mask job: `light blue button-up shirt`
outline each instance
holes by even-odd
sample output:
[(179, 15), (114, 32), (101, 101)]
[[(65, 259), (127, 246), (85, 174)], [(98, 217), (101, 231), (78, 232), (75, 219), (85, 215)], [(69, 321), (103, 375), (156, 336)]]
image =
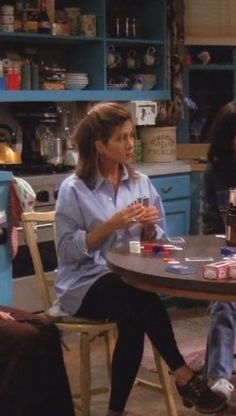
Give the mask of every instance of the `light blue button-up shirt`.
[(140, 198), (145, 197), (149, 198), (150, 204), (157, 206), (159, 213), (159, 218), (156, 225), (158, 238), (162, 237), (165, 233), (166, 228), (165, 217), (161, 198), (146, 175), (139, 173), (137, 178), (130, 178), (126, 168), (124, 166), (121, 182), (117, 193), (115, 194), (113, 186), (110, 181), (99, 175), (95, 186), (91, 191), (75, 173), (71, 175), (63, 181), (60, 188), (56, 205), (56, 218), (58, 265), (58, 273), (56, 283), (56, 292), (65, 313), (73, 314), (78, 310), (87, 291), (96, 280), (103, 275), (110, 272), (106, 260), (107, 253), (114, 247), (121, 245), (130, 240), (139, 240), (142, 228), (141, 224), (137, 223), (126, 229), (119, 229), (112, 233), (97, 250), (89, 251), (86, 245), (86, 234), (110, 218), (118, 211), (123, 209)]

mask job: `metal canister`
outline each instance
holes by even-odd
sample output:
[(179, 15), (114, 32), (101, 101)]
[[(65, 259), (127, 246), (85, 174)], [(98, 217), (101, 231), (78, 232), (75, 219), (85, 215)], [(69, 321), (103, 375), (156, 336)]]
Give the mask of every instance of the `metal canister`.
[(95, 37), (96, 35), (96, 15), (88, 14), (84, 14), (80, 16), (80, 34), (86, 36), (91, 37)]
[(26, 32), (37, 33), (38, 31), (38, 20), (39, 14), (38, 10), (34, 9), (29, 9), (24, 12), (23, 25), (23, 31)]
[(2, 32), (14, 32), (14, 7), (10, 5), (4, 5), (0, 7), (0, 27)]

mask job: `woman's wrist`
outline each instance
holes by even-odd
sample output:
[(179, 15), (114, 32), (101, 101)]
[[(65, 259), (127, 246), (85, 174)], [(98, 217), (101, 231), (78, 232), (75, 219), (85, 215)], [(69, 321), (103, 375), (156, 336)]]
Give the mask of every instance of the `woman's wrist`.
[(141, 240), (146, 241), (154, 241), (156, 238), (156, 225), (154, 224), (150, 225), (143, 226), (143, 228), (141, 238)]

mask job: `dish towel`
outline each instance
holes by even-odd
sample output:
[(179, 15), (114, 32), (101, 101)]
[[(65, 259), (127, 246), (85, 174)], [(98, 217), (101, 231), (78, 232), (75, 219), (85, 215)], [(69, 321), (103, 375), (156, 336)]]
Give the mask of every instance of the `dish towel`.
[(34, 210), (35, 203), (36, 199), (36, 195), (33, 189), (29, 183), (25, 180), (21, 178), (17, 177), (13, 177), (10, 186), (10, 193), (11, 207), (12, 219), (11, 242), (12, 252), (13, 258), (16, 256), (18, 249), (19, 244), (18, 239), (18, 232), (16, 227), (19, 226), (20, 221), (22, 212), (30, 212)]

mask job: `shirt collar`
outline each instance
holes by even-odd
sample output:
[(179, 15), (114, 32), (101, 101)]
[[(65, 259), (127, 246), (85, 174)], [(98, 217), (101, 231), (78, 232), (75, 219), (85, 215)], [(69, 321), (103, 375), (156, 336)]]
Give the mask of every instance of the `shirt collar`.
[[(98, 171), (95, 180), (95, 185), (94, 190), (96, 190), (106, 181), (106, 177), (105, 179), (101, 174), (100, 171)], [(129, 179), (129, 173), (127, 167), (124, 165), (122, 165), (121, 181), (128, 181)]]

